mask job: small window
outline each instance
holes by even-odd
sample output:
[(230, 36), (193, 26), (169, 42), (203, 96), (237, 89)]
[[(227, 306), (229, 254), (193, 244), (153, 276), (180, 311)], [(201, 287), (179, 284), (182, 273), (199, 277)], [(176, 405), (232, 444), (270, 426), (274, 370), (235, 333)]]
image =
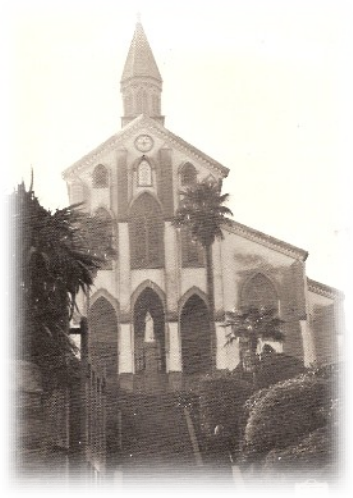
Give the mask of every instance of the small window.
[(130, 94), (127, 94), (125, 97), (124, 101), (125, 107), (125, 113), (128, 117), (129, 116), (133, 114), (133, 109), (132, 102), (133, 104), (132, 97)]
[(157, 116), (160, 114), (160, 99), (159, 95), (154, 94), (153, 96), (152, 94), (152, 107), (153, 113), (156, 117)]
[(152, 172), (151, 167), (147, 160), (143, 159), (140, 163), (138, 169), (138, 186), (152, 186)]
[(106, 167), (101, 164), (95, 167), (93, 174), (93, 186), (96, 188), (104, 188), (108, 187), (108, 171)]
[(197, 179), (197, 172), (194, 166), (190, 163), (186, 163), (183, 167), (181, 173), (181, 185), (184, 186), (191, 186), (195, 184)]

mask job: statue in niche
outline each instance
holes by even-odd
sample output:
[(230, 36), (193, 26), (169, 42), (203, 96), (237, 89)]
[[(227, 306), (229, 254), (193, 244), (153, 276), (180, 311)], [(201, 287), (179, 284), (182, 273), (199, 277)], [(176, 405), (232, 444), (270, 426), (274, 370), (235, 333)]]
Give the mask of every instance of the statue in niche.
[(149, 343), (154, 343), (155, 341), (154, 326), (154, 322), (152, 317), (148, 310), (145, 317), (145, 327), (144, 342)]

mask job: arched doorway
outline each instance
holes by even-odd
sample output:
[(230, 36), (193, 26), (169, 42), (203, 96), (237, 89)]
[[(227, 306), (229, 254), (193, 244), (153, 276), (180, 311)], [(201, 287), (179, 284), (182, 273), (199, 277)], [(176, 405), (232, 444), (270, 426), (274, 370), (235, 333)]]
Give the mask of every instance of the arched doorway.
[(165, 331), (165, 315), (162, 301), (155, 291), (148, 287), (141, 292), (134, 305), (134, 337), (135, 345), (134, 349), (135, 353), (135, 373), (143, 373), (148, 369), (147, 360), (147, 350), (152, 347), (154, 351), (155, 371), (165, 374), (166, 368)]
[(89, 335), (90, 351), (93, 365), (100, 369), (104, 369), (106, 373), (107, 383), (113, 383), (117, 381), (118, 369), (118, 324), (115, 310), (107, 299), (103, 297), (99, 297), (93, 304), (89, 311)]
[(182, 309), (180, 320), (183, 373), (190, 374), (205, 373), (210, 371), (212, 362), (211, 353), (211, 340), (209, 322), (209, 316), (208, 309), (205, 303), (198, 295), (194, 294), (186, 302)]

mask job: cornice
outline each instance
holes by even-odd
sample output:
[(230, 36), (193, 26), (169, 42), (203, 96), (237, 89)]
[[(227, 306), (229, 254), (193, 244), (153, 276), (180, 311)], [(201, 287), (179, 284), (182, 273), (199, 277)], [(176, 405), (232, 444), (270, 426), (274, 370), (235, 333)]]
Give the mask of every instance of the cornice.
[(63, 172), (63, 177), (66, 181), (70, 175), (77, 173), (96, 163), (102, 155), (117, 149), (126, 140), (133, 136), (141, 127), (151, 131), (162, 139), (168, 141), (168, 145), (172, 145), (181, 152), (185, 152), (190, 155), (190, 154), (196, 159), (203, 162), (208, 168), (222, 175), (223, 178), (228, 175), (229, 169), (225, 167), (164, 127), (148, 116), (140, 115), (127, 125), (118, 133), (114, 135), (77, 161)]
[(296, 259), (304, 262), (308, 256), (308, 252), (302, 249), (280, 240), (276, 238), (232, 220), (228, 220), (227, 224), (223, 225), (223, 229), (227, 231), (241, 236), (281, 253), (294, 259)]
[(309, 291), (322, 296), (333, 299), (338, 299), (343, 300), (344, 298), (344, 293), (341, 291), (335, 288), (319, 282), (313, 280), (309, 278), (307, 278), (307, 285), (308, 291)]

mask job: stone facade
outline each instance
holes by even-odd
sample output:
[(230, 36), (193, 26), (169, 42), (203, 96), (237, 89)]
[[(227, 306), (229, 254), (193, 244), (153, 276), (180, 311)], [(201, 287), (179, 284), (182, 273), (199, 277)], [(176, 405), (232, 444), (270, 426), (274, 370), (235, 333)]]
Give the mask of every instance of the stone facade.
[[(275, 305), (285, 323), (286, 340), (283, 346), (283, 352), (302, 358), (307, 365), (317, 360), (333, 361), (335, 348), (327, 347), (326, 354), (322, 353), (321, 338), (335, 342), (337, 324), (323, 316), (320, 310), (329, 308), (333, 317), (343, 296), (331, 289), (323, 296), (307, 278), (305, 269), (306, 251), (235, 222), (223, 229), (224, 239), (213, 244), (213, 254), (216, 336), (213, 347), (207, 331), (206, 272), (199, 249), (183, 238), (183, 233), (171, 225), (172, 218), (179, 204), (181, 188), (196, 180), (222, 181), (228, 174), (228, 169), (165, 128), (160, 106), (162, 83), (157, 66), (142, 27), (138, 22), (124, 69), (121, 88), (124, 102), (123, 126), (121, 130), (65, 171), (64, 176), (68, 186), (70, 203), (83, 202), (91, 215), (103, 209), (112, 219), (111, 239), (116, 255), (109, 267), (99, 271), (88, 303), (80, 303), (83, 314), (87, 312), (91, 326), (91, 341), (109, 344), (109, 365), (114, 365), (122, 386), (131, 389), (146, 382), (136, 382), (146, 374), (146, 359), (151, 352), (142, 341), (143, 316), (149, 311), (153, 319), (156, 332), (156, 367), (162, 378), (169, 378), (169, 384), (177, 389), (184, 375), (206, 372), (208, 366), (214, 361), (218, 370), (233, 370), (239, 361), (238, 344), (226, 347), (225, 329), (221, 325), (226, 311), (263, 299)], [(111, 353), (116, 359), (111, 363)], [(104, 354), (100, 360), (104, 366)]]

